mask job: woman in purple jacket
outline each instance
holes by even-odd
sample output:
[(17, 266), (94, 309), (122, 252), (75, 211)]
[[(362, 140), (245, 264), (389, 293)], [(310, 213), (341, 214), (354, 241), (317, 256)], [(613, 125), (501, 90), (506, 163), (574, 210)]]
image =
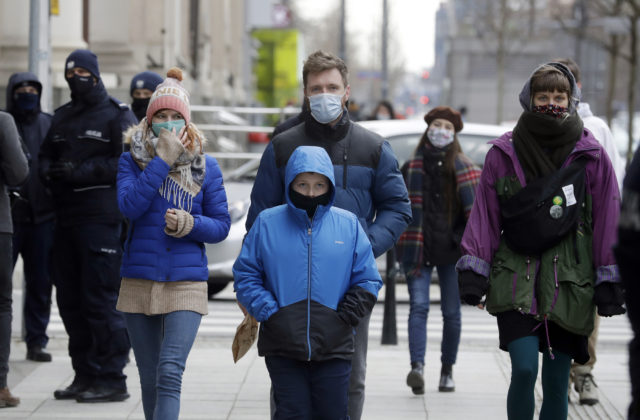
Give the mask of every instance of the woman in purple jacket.
[[(487, 154), (474, 204), (461, 244), (463, 255), (457, 264), (462, 301), (477, 306), (486, 292), (486, 309), (497, 318), (500, 348), (509, 352), (512, 370), (511, 381), (507, 398), (508, 419), (532, 419), (535, 407), (534, 390), (538, 369), (538, 352), (543, 352), (542, 381), (544, 398), (539, 419), (566, 418), (568, 409), (568, 382), (571, 359), (583, 364), (588, 360), (587, 339), (593, 327), (595, 306), (602, 317), (624, 313), (618, 269), (612, 251), (619, 208), (619, 193), (615, 176), (610, 160), (576, 113), (580, 92), (570, 71), (560, 63), (548, 63), (537, 68), (525, 85), (519, 98), (524, 109), (514, 130), (491, 142), (493, 146)], [(527, 198), (534, 205), (526, 205)]]

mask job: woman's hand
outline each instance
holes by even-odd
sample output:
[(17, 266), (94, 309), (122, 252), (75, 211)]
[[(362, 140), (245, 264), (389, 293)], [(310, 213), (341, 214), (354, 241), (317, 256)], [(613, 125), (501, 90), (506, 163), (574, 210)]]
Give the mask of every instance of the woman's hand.
[(175, 210), (171, 208), (166, 211), (164, 218), (165, 216), (165, 222), (167, 227), (170, 231), (174, 231), (177, 230), (178, 224), (178, 217)]

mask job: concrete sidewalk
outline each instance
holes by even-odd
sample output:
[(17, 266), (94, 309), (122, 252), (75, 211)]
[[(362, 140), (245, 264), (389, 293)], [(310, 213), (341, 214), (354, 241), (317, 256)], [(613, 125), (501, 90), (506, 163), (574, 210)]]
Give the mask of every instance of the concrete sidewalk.
[[(429, 338), (426, 359), (426, 393), (422, 396), (414, 396), (404, 382), (410, 367), (406, 328), (408, 294), (405, 284), (396, 287), (398, 345), (380, 345), (385, 293), (384, 288), (380, 293), (380, 302), (375, 306), (370, 326), (366, 402), (363, 416), (365, 420), (415, 419), (446, 420), (481, 418), (489, 420), (506, 419), (506, 397), (509, 385), (510, 367), (508, 354), (497, 349), (497, 331), (494, 318), (483, 311), (467, 306), (462, 307), (462, 337), (454, 374), (456, 393), (438, 393), (442, 323), (439, 305), (439, 287), (433, 286), (431, 290), (432, 307), (428, 323)], [(233, 291), (228, 287), (209, 303), (209, 315), (205, 317), (187, 364), (183, 380), (180, 419), (206, 419), (248, 420), (269, 418), (269, 394), (270, 382), (263, 358), (258, 357), (255, 346), (237, 364), (233, 363), (230, 349), (235, 326), (241, 321), (241, 315), (235, 304)], [(137, 370), (133, 356), (125, 371), (131, 399), (116, 403), (78, 404), (74, 401), (58, 401), (53, 398), (53, 391), (69, 384), (74, 377), (67, 351), (67, 338), (54, 305), (49, 331), (50, 339), (48, 350), (53, 354), (53, 363), (38, 363), (25, 360), (25, 346), (20, 337), (22, 291), (20, 281), (14, 277), (14, 327), (8, 380), (11, 391), (22, 400), (16, 408), (0, 409), (0, 419), (144, 419)], [(626, 317), (614, 317), (601, 320), (598, 360), (593, 373), (600, 391), (600, 403), (592, 407), (570, 404), (568, 419), (624, 419), (630, 396), (626, 343), (631, 335)], [(539, 410), (542, 394), (539, 379), (536, 388), (536, 410)], [(577, 394), (572, 391), (570, 400), (577, 401)]]
[[(372, 420), (407, 419), (466, 419), (471, 418), (506, 419), (506, 399), (510, 372), (508, 355), (491, 345), (480, 345), (477, 340), (465, 340), (464, 333), (454, 373), (457, 388), (455, 393), (441, 393), (437, 392), (439, 369), (439, 341), (434, 337), (428, 347), (426, 365), (426, 395), (414, 396), (404, 382), (408, 368), (408, 348), (405, 339), (395, 346), (379, 345), (379, 334), (370, 341), (368, 363), (367, 396), (363, 418)], [(202, 335), (197, 339), (188, 361), (183, 383), (181, 419), (227, 419), (232, 420), (267, 419), (270, 381), (262, 358), (258, 357), (255, 347), (237, 364), (233, 364), (230, 350), (231, 338)], [(0, 410), (0, 419), (143, 419), (137, 372), (134, 359), (126, 368), (131, 399), (120, 403), (79, 404), (73, 401), (58, 401), (53, 398), (53, 390), (71, 383), (73, 373), (66, 349), (66, 338), (57, 337), (50, 342), (49, 349), (53, 354), (53, 363), (37, 363), (24, 360), (24, 343), (14, 340), (9, 375), (11, 391), (22, 400), (20, 406)], [(602, 348), (594, 373), (600, 390), (600, 403), (593, 407), (584, 407), (574, 403), (570, 407), (569, 419), (623, 419), (629, 400), (629, 387), (626, 350), (619, 345)], [(538, 380), (536, 395), (538, 409), (542, 396)], [(571, 398), (575, 402), (578, 395), (573, 392)]]

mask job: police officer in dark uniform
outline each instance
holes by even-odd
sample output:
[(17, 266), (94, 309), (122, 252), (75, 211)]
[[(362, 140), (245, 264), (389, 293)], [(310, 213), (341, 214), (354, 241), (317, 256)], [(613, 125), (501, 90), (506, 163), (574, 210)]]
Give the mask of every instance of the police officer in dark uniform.
[(132, 99), (131, 108), (139, 122), (145, 117), (147, 108), (151, 97), (158, 85), (163, 82), (163, 78), (159, 74), (149, 71), (144, 71), (135, 75), (132, 79), (130, 86), (130, 95)]
[(122, 252), (119, 237), (123, 219), (118, 209), (116, 194), (116, 178), (118, 158), (122, 151), (122, 132), (137, 121), (127, 105), (109, 96), (101, 79), (96, 55), (92, 51), (79, 49), (69, 54), (65, 66), (65, 77), (71, 91), (71, 100), (55, 111), (52, 124), (40, 152), (40, 175), (53, 192), (56, 223), (52, 256), (52, 279), (57, 289), (57, 301), (60, 313), (69, 337), (69, 352), (75, 374), (73, 382), (66, 388), (54, 391), (55, 399), (75, 399), (79, 402), (123, 401), (129, 397), (123, 372), (130, 346), (123, 315), (115, 310), (120, 281), (119, 274)]

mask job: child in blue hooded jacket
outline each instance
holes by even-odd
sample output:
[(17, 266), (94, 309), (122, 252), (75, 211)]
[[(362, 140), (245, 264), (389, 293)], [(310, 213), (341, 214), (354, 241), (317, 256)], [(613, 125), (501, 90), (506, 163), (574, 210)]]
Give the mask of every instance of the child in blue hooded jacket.
[(236, 294), (239, 301), (261, 324), (258, 341), (258, 352), (265, 360), (271, 378), (276, 406), (275, 418), (334, 419), (347, 419), (348, 388), (354, 342), (354, 328), (362, 318), (370, 314), (382, 283), (369, 241), (356, 216), (348, 211), (333, 207), (335, 188), (333, 165), (326, 151), (319, 147), (301, 146), (294, 151), (286, 167), (285, 182), (287, 203), (261, 212), (246, 237), (240, 254), (233, 267)]

